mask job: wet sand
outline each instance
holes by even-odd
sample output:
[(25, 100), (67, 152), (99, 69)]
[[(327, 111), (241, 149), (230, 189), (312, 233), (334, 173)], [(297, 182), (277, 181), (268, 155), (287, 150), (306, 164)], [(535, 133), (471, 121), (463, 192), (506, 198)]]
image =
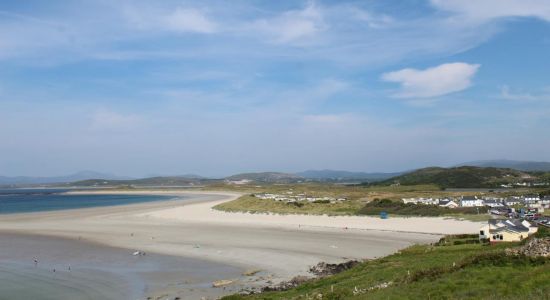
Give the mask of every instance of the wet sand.
[[(0, 216), (0, 230), (15, 233), (38, 234), (91, 242), (131, 250), (138, 250), (165, 255), (205, 260), (240, 269), (259, 269), (264, 272), (251, 277), (239, 278), (233, 286), (250, 284), (255, 285), (281, 281), (300, 274), (306, 274), (309, 267), (321, 261), (338, 262), (348, 259), (363, 259), (384, 256), (415, 243), (427, 243), (435, 241), (444, 233), (474, 232), (480, 227), (478, 223), (437, 218), (418, 218), (386, 220), (364, 217), (286, 216), (219, 212), (211, 208), (218, 203), (234, 199), (240, 195), (234, 193), (141, 191), (136, 193), (160, 194), (187, 197), (187, 200), (159, 202), (112, 207), (103, 207), (65, 211), (33, 213)], [(222, 293), (231, 293), (222, 289), (214, 289)]]
[[(1, 250), (0, 255), (0, 299), (72, 299), (76, 300), (93, 299), (145, 299), (150, 296), (154, 298), (164, 295), (186, 299), (215, 298), (229, 292), (236, 292), (243, 286), (234, 284), (225, 290), (212, 288), (212, 282), (221, 278), (230, 278), (244, 282), (246, 278), (241, 275), (244, 270), (232, 266), (191, 258), (170, 256), (153, 253), (135, 256), (127, 249), (110, 247), (84, 241), (42, 236), (0, 233)], [(34, 262), (35, 257), (38, 262)]]

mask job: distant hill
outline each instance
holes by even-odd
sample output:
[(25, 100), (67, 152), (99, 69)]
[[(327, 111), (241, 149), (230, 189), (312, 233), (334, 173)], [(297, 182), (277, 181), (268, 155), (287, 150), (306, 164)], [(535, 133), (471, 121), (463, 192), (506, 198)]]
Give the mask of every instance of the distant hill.
[(521, 161), (509, 160), (483, 160), (477, 161), (468, 162), (457, 165), (458, 166), (470, 166), (485, 167), (504, 168), (508, 168), (523, 171), (543, 171), (547, 172), (550, 171), (550, 162)]
[(468, 166), (446, 168), (434, 167), (424, 168), (379, 182), (380, 185), (387, 185), (397, 183), (404, 185), (434, 184), (442, 188), (483, 188), (498, 187), (502, 184), (514, 183), (524, 181), (533, 181), (537, 179), (536, 175), (531, 174), (521, 171), (510, 169), (487, 167), (489, 168)]
[(66, 183), (83, 180), (98, 178), (114, 180), (132, 179), (128, 177), (117, 176), (112, 174), (90, 171), (82, 171), (70, 175), (53, 177), (38, 177), (22, 176), (12, 177), (0, 176), (0, 185), (28, 185), (41, 184), (62, 183)]
[(403, 174), (403, 172), (389, 173), (377, 173), (355, 172), (335, 170), (330, 170), (326, 169), (324, 170), (310, 170), (299, 172), (294, 174), (307, 179), (308, 179), (325, 181), (324, 180), (342, 181), (343, 180), (357, 180), (374, 181), (378, 181), (386, 179)]
[(225, 178), (226, 180), (235, 181), (248, 180), (257, 182), (272, 183), (292, 183), (302, 181), (306, 179), (295, 174), (284, 173), (276, 172), (260, 172), (258, 173), (243, 173), (230, 176)]
[(198, 178), (178, 177), (174, 176), (175, 177), (154, 177), (138, 179), (128, 180), (120, 180), (98, 179), (91, 179), (73, 182), (69, 184), (72, 186), (79, 186), (83, 187), (94, 186), (121, 186), (125, 185), (140, 186), (187, 186), (200, 185), (211, 180), (202, 179)]

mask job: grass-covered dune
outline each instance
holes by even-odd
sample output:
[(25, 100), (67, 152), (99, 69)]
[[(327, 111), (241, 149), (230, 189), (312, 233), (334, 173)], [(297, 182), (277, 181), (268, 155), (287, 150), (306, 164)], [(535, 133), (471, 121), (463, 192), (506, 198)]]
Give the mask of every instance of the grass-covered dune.
[(267, 199), (260, 199), (248, 194), (241, 197), (235, 200), (223, 203), (213, 207), (219, 210), (230, 212), (269, 213), (287, 214), (332, 215), (363, 215), (378, 216), (382, 211), (394, 216), (427, 216), (431, 217), (442, 216), (471, 218), (476, 221), (489, 219), (486, 208), (446, 208), (435, 205), (418, 205), (410, 203), (406, 204), (399, 200), (380, 199), (375, 199), (371, 201), (348, 200), (334, 203), (318, 202), (309, 202), (305, 201), (288, 203), (286, 202)]
[(494, 245), (470, 244), (478, 239), (473, 236), (446, 237), (436, 245), (415, 245), (390, 256), (365, 262), (351, 269), (335, 275), (310, 281), (288, 291), (268, 292), (245, 296), (235, 295), (222, 298), (227, 300), (248, 299), (550, 299), (550, 258), (508, 254), (506, 249), (522, 247), (519, 243), (511, 243)]
[(394, 201), (387, 199), (376, 199), (366, 204), (364, 207), (359, 210), (358, 214), (371, 215), (378, 215), (383, 212), (391, 214), (406, 216), (441, 216), (454, 214), (458, 215), (460, 214), (467, 215), (484, 213), (488, 212), (486, 207), (467, 207), (449, 208), (436, 205), (429, 205), (408, 203), (406, 204), (400, 201)]
[(290, 214), (308, 214), (319, 215), (323, 214), (334, 215), (355, 215), (362, 206), (362, 202), (358, 201), (345, 201), (337, 203), (315, 203), (304, 201), (297, 203), (289, 203), (266, 199), (260, 199), (250, 195), (244, 195), (238, 199), (220, 204), (214, 207), (216, 209), (231, 212), (267, 213)]

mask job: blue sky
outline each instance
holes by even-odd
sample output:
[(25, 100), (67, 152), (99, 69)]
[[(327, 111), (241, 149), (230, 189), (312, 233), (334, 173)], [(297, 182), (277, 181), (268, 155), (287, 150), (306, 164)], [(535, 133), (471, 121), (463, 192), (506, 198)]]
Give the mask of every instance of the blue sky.
[(448, 166), (460, 162), (483, 159), (550, 160), (550, 1), (540, 0), (313, 1), (0, 1), (0, 175), (58, 175), (87, 169), (133, 176), (195, 173), (218, 176), (247, 171), (295, 171), (324, 168), (363, 171), (397, 171), (432, 165)]

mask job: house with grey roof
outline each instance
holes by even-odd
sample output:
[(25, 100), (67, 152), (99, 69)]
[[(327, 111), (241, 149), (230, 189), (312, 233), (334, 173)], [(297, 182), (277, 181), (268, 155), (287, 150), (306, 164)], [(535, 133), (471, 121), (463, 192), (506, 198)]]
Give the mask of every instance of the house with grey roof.
[(480, 228), (479, 237), (481, 239), (487, 239), (491, 242), (511, 242), (520, 241), (537, 232), (538, 227), (525, 220), (518, 220), (506, 219), (506, 220), (490, 219), (487, 224)]

